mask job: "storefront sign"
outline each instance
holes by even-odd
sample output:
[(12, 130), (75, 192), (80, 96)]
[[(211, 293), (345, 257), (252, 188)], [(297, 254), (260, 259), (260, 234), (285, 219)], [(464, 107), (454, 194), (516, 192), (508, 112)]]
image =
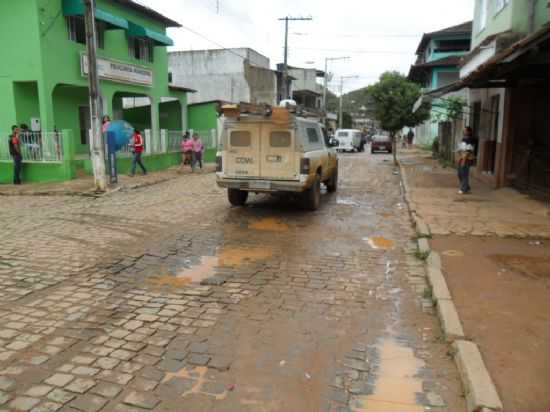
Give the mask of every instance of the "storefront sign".
[[(144, 67), (107, 59), (99, 58), (97, 60), (99, 78), (121, 82), (144, 85), (148, 86), (152, 86), (153, 82), (153, 71)], [(81, 71), (83, 76), (88, 76), (88, 60), (87, 55), (81, 55)]]

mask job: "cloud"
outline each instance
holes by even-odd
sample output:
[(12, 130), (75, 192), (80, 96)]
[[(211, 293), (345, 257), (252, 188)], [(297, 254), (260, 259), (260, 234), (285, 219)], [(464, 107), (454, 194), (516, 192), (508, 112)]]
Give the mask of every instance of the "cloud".
[[(314, 61), (317, 68), (324, 69), (325, 57), (350, 56), (351, 60), (331, 63), (329, 70), (337, 76), (358, 75), (357, 79), (347, 80), (345, 90), (358, 88), (375, 82), (381, 73), (387, 70), (397, 70), (406, 74), (415, 57), (414, 53), (423, 33), (462, 23), (473, 18), (474, 0), (340, 0), (336, 2), (323, 0), (282, 0), (276, 1), (254, 0), (220, 0), (220, 14), (216, 13), (217, 0), (140, 0), (145, 4), (172, 18), (224, 47), (250, 47), (269, 57), (273, 66), (283, 60), (284, 23), (277, 19), (289, 15), (314, 17), (312, 22), (291, 22), (289, 40), (289, 63), (298, 66), (308, 66), (306, 62)], [(174, 50), (220, 48), (211, 42), (184, 29), (170, 29), (169, 33), (175, 40)]]

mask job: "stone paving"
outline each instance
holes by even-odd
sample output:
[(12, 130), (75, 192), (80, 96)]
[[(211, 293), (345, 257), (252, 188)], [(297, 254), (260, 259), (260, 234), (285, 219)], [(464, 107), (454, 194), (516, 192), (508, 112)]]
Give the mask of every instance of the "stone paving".
[(464, 196), (458, 194), (456, 171), (452, 168), (444, 168), (423, 151), (415, 150), (404, 150), (399, 157), (407, 176), (412, 209), (428, 224), (432, 233), (439, 235), (459, 235), (511, 237), (524, 238), (529, 237), (550, 238), (550, 206), (527, 195), (520, 193), (512, 188), (494, 189), (476, 179), (472, 179), (472, 194)]
[[(247, 208), (230, 208), (211, 174), (185, 176), (153, 186), (96, 199), (65, 197), (8, 197), (2, 199), (0, 259), (0, 410), (33, 411), (142, 411), (146, 410), (265, 411), (379, 411), (465, 410), (459, 382), (430, 306), (423, 262), (414, 257), (415, 245), (406, 208), (402, 201), (398, 180), (386, 156), (356, 155), (341, 158), (341, 187), (337, 195), (324, 195), (321, 209), (314, 213), (298, 210), (292, 201), (253, 196)], [(389, 362), (382, 348), (390, 340), (422, 366), (400, 377), (393, 394), (381, 393)], [(407, 398), (398, 395), (414, 379), (414, 389)]]

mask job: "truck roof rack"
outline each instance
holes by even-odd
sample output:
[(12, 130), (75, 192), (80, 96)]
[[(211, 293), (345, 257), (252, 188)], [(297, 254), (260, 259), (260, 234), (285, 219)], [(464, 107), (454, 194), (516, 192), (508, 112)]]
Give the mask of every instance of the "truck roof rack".
[(254, 104), (242, 102), (238, 104), (223, 104), (218, 109), (219, 116), (223, 115), (228, 118), (240, 119), (243, 115), (246, 116), (277, 117), (285, 117), (289, 118), (291, 114), (299, 117), (312, 118), (319, 120), (323, 117), (323, 112), (317, 111), (297, 105), (286, 105), (286, 107), (276, 107), (266, 104)]

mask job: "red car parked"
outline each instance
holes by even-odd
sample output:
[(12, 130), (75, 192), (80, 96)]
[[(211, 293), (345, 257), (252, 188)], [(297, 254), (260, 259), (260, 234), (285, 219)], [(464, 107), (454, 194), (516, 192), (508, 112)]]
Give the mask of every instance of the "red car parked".
[(390, 136), (388, 135), (387, 135), (378, 134), (373, 136), (371, 146), (371, 153), (373, 154), (377, 151), (384, 151), (388, 153), (392, 153), (392, 144)]

